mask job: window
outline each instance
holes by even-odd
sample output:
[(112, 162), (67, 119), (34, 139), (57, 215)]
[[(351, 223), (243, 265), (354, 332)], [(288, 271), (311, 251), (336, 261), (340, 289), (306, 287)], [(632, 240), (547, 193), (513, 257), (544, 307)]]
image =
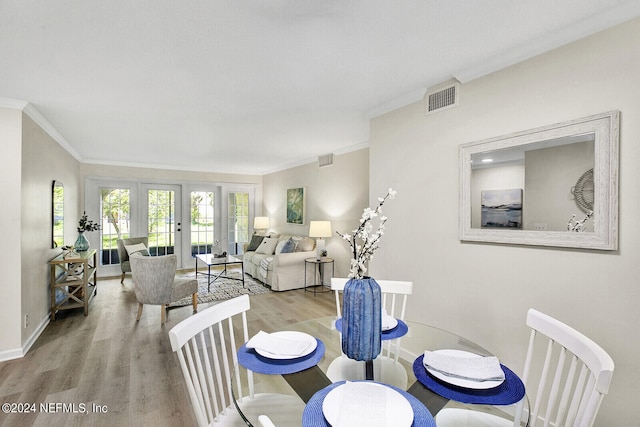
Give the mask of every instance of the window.
[(234, 254), (243, 254), (243, 243), (248, 242), (249, 238), (249, 193), (243, 192), (229, 192), (228, 195), (228, 252)]
[(101, 251), (100, 256), (102, 265), (118, 264), (119, 260), (117, 252), (117, 239), (124, 238), (128, 238), (130, 234), (130, 189), (104, 188), (100, 188), (101, 200)]
[(190, 199), (191, 243), (191, 255), (193, 258), (196, 254), (211, 253), (216, 251), (215, 247), (220, 243), (215, 238), (215, 197), (213, 192), (201, 191), (191, 191)]
[(173, 190), (151, 189), (148, 192), (148, 234), (149, 250), (152, 255), (165, 255), (174, 253), (175, 245), (175, 229), (174, 225), (175, 215), (175, 196)]

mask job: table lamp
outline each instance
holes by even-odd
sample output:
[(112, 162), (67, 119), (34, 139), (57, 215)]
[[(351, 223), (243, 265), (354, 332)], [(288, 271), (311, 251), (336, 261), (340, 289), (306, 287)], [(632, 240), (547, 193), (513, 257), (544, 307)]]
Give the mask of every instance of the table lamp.
[(316, 238), (317, 259), (320, 259), (325, 248), (325, 242), (324, 238), (332, 237), (331, 228), (331, 221), (310, 221), (309, 233), (309, 237)]
[(261, 216), (259, 216), (254, 218), (254, 230), (258, 231), (259, 229), (263, 234), (267, 232), (266, 231), (270, 226), (269, 217)]

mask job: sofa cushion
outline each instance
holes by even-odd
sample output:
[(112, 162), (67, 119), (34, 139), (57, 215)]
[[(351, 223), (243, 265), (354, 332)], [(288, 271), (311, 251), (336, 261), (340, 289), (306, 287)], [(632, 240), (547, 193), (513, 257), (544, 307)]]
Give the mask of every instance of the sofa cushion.
[(274, 253), (277, 254), (282, 253), (282, 249), (284, 246), (286, 242), (286, 240), (279, 240), (276, 246)]
[(253, 235), (246, 251), (248, 252), (252, 252), (256, 250), (264, 238), (264, 236), (257, 235)]
[(287, 239), (287, 240), (278, 244), (279, 245), (282, 243), (282, 247), (280, 248), (280, 252), (278, 252), (276, 249), (276, 253), (286, 253), (291, 253), (295, 251), (296, 245), (292, 238)]
[(278, 242), (278, 239), (274, 238), (264, 238), (258, 247), (255, 252), (261, 254), (265, 254), (270, 255), (274, 254), (275, 248)]
[(298, 252), (306, 252), (311, 251), (314, 249), (315, 245), (315, 241), (312, 239), (308, 237), (303, 237), (305, 238), (300, 239), (296, 247), (295, 251)]

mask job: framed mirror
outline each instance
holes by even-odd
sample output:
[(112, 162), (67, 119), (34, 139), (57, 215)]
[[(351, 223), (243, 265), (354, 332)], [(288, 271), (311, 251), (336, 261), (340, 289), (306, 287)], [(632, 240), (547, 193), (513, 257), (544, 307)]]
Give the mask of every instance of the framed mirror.
[(459, 149), (460, 169), (459, 240), (510, 244), (567, 247), (606, 250), (617, 250), (619, 111), (613, 111), (597, 115), (461, 145)]
[(53, 181), (52, 198), (52, 247), (55, 248), (64, 246), (64, 187), (62, 182), (58, 181)]

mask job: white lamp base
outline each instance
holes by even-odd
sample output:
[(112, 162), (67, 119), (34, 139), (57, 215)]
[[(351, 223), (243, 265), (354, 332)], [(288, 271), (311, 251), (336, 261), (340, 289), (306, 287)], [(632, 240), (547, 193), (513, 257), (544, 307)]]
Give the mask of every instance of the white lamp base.
[(316, 241), (316, 249), (317, 259), (319, 259), (322, 257), (322, 253), (325, 249), (325, 240), (322, 238), (317, 238)]

